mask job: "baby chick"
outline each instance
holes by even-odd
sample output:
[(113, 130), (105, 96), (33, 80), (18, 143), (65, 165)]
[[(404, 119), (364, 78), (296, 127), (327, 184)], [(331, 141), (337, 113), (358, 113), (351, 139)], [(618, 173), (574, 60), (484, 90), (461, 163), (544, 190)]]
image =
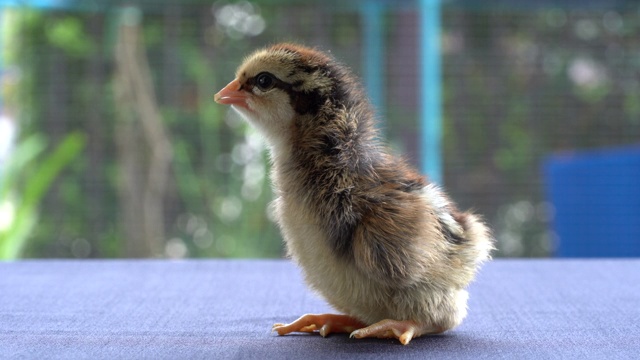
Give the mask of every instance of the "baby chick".
[(290, 257), (302, 268), (306, 282), (342, 314), (305, 315), (290, 324), (276, 324), (272, 327), (280, 335), (295, 332), (319, 332), (323, 337), (332, 332), (348, 332), (354, 337), (397, 338), (403, 344), (420, 335), (441, 333), (458, 325), (466, 315), (468, 294), (465, 288), (472, 280), (480, 264), (489, 258), (493, 242), (488, 229), (476, 215), (459, 211), (440, 188), (428, 181), (378, 142), (372, 108), (361, 87), (349, 70), (324, 52), (292, 44), (279, 44), (254, 52), (238, 68), (235, 79), (214, 96), (217, 103), (230, 105), (266, 137), (273, 165), (271, 177), (276, 197), (272, 205)]

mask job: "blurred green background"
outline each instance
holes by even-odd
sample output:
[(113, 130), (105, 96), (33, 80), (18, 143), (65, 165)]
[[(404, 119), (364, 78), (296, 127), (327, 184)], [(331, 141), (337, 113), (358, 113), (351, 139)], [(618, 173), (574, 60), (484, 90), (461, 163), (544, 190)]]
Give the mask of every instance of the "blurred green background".
[[(269, 164), (261, 137), (226, 108), (213, 102), (212, 95), (234, 77), (235, 68), (250, 51), (277, 41), (294, 41), (328, 50), (361, 77), (363, 69), (363, 9), (367, 2), (318, 1), (58, 1), (44, 7), (17, 5), (2, 7), (0, 43), (2, 102), (0, 121), (0, 258), (227, 257), (282, 257), (282, 240), (266, 209), (272, 196), (268, 179)], [(549, 226), (555, 211), (544, 196), (541, 161), (549, 153), (640, 143), (640, 5), (634, 2), (587, 1), (591, 6), (559, 1), (533, 6), (526, 2), (443, 1), (441, 16), (444, 186), (463, 209), (471, 208), (484, 215), (498, 237), (498, 256), (547, 256), (553, 252), (554, 235)], [(416, 1), (382, 2), (381, 33), (385, 56), (379, 74), (384, 84), (380, 126), (392, 147), (416, 165), (419, 161), (419, 20)]]

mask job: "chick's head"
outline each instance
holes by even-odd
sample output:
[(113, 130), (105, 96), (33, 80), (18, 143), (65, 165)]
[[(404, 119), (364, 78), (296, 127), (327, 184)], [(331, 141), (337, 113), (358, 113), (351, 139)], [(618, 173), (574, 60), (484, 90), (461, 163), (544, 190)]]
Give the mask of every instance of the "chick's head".
[(327, 99), (335, 84), (329, 66), (332, 60), (327, 56), (315, 50), (291, 44), (279, 44), (258, 51), (247, 57), (237, 70), (235, 79), (214, 96), (218, 103), (230, 105), (238, 112), (268, 137), (278, 137), (287, 132), (297, 116), (314, 115)]

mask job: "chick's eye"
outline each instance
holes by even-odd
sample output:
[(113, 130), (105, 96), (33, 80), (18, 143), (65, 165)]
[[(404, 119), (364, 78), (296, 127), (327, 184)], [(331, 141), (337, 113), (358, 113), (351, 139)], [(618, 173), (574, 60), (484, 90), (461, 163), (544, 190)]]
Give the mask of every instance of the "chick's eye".
[(265, 91), (269, 90), (273, 87), (275, 83), (274, 79), (272, 75), (267, 73), (260, 73), (256, 78), (256, 82), (255, 80), (256, 85), (260, 90)]

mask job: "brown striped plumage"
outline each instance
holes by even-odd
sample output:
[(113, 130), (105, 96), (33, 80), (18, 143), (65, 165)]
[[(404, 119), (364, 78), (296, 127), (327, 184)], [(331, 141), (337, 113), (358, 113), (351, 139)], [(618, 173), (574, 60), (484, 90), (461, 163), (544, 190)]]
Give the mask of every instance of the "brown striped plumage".
[(273, 207), (290, 255), (302, 268), (307, 282), (344, 315), (306, 315), (289, 325), (275, 324), (274, 329), (281, 333), (319, 330), (323, 336), (330, 332), (349, 331), (354, 336), (398, 337), (403, 344), (422, 334), (442, 332), (459, 324), (466, 314), (467, 293), (464, 289), (473, 278), (480, 263), (489, 259), (492, 243), (488, 229), (474, 214), (458, 211), (445, 194), (401, 160), (393, 156), (377, 140), (372, 109), (360, 85), (346, 68), (324, 53), (292, 44), (279, 44), (260, 50), (249, 56), (239, 68), (235, 80), (216, 95), (216, 101), (231, 105), (266, 136), (273, 163), (271, 176), (276, 197)]

